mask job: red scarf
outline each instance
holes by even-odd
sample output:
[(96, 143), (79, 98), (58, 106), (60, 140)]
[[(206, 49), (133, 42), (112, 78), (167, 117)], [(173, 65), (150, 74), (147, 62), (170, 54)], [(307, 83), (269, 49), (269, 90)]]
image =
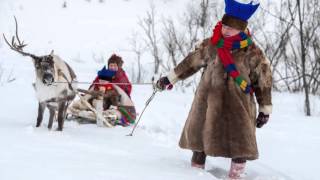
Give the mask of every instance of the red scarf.
[(217, 46), (218, 50), (218, 55), (221, 61), (224, 66), (226, 72), (233, 78), (235, 82), (241, 89), (244, 93), (249, 94), (253, 94), (254, 91), (250, 84), (247, 83), (243, 77), (241, 77), (240, 73), (237, 69), (235, 65), (233, 57), (230, 50), (244, 48), (252, 44), (252, 41), (249, 33), (247, 34), (243, 32), (241, 32), (235, 36), (224, 38), (221, 33), (222, 29), (222, 22), (218, 22), (213, 32), (213, 37), (212, 35), (211, 41), (213, 45)]

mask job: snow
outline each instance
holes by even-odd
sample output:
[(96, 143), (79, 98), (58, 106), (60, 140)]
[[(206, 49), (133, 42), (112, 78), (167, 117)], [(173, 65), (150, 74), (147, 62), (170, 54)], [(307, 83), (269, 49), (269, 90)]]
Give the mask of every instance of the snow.
[[(190, 167), (191, 152), (178, 148), (178, 141), (193, 99), (194, 92), (190, 89), (183, 93), (177, 90), (158, 93), (147, 108), (133, 137), (125, 136), (131, 132), (131, 127), (100, 128), (95, 125), (87, 125), (66, 121), (64, 132), (47, 131), (48, 115), (47, 111), (41, 128), (35, 128), (37, 109), (37, 103), (34, 91), (31, 84), (34, 80), (34, 75), (32, 63), (27, 57), (23, 57), (10, 50), (0, 39), (0, 67), (4, 67), (4, 72), (0, 82), (0, 97), (1, 101), (0, 110), (0, 180), (33, 179), (37, 180), (70, 179), (85, 180), (90, 179), (97, 180), (104, 179), (117, 180), (164, 179), (171, 180), (222, 179), (228, 170), (230, 159), (208, 157), (205, 171)], [(26, 50), (36, 54), (47, 54), (53, 49), (71, 65), (81, 81), (90, 81), (94, 78), (96, 71), (102, 67), (103, 63), (94, 61), (93, 54), (107, 56), (114, 52), (120, 52), (126, 61), (125, 69), (130, 69), (134, 59), (127, 42), (132, 32), (136, 31), (138, 17), (144, 15), (149, 6), (148, 0), (133, 1), (107, 0), (102, 5), (96, 1), (68, 1), (67, 9), (61, 9), (63, 1), (50, 0), (46, 1), (36, 0), (0, 0), (0, 32), (6, 34), (9, 38), (14, 32), (14, 26), (13, 13), (18, 18), (21, 38), (29, 44)], [(261, 129), (256, 130), (260, 156), (258, 160), (248, 162), (247, 171), (247, 179), (254, 180), (318, 180), (320, 139), (319, 127), (320, 123), (320, 98), (315, 96), (311, 98), (313, 116), (305, 118), (303, 110), (303, 94), (275, 93), (273, 95), (274, 111), (268, 124)], [(158, 13), (162, 15), (178, 16), (175, 11), (186, 3), (182, 0), (163, 0), (154, 2), (159, 9)], [(152, 93), (152, 88), (147, 86), (134, 86), (132, 97), (140, 114), (146, 101)], [(5, 82), (11, 76), (17, 79), (9, 84)], [(144, 63), (147, 64), (151, 62), (145, 56)], [(55, 121), (54, 128), (58, 125)], [(86, 84), (81, 87), (87, 88)]]
[[(48, 131), (46, 127), (48, 119), (47, 113), (41, 128), (35, 128), (37, 105), (30, 82), (22, 82), (18, 80), (1, 87), (0, 96), (2, 103), (0, 113), (0, 140), (1, 144), (0, 179), (84, 179), (148, 179), (214, 179), (212, 174), (217, 176), (225, 174), (229, 166), (229, 159), (209, 157), (205, 171), (189, 167), (191, 153), (178, 147), (177, 143), (193, 98), (193, 92), (182, 93), (178, 91), (158, 93), (147, 109), (133, 137), (125, 136), (130, 133), (131, 128), (118, 127), (114, 128), (100, 128), (95, 125), (80, 125), (74, 122), (65, 122), (64, 132)], [(260, 153), (260, 159), (248, 163), (247, 174), (250, 179), (275, 180), (286, 180), (297, 179), (316, 180), (317, 163), (319, 159), (318, 152), (320, 145), (320, 137), (318, 132), (319, 122), (319, 111), (317, 116), (306, 118), (300, 110), (300, 104), (303, 94), (286, 94), (274, 93), (274, 112), (268, 125), (257, 131), (257, 135)], [(134, 87), (132, 96), (140, 113), (145, 101), (152, 92), (149, 87)], [(319, 108), (320, 102), (319, 97), (314, 97), (313, 101)], [(55, 122), (54, 127), (58, 126)]]

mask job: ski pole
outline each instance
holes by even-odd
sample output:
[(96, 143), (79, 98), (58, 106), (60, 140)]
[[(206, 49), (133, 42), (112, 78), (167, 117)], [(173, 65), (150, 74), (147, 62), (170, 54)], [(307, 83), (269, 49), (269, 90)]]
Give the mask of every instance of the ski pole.
[[(137, 121), (132, 130), (130, 134), (126, 135), (129, 136), (133, 136), (133, 134), (136, 128), (140, 121), (142, 116), (146, 109), (149, 105), (151, 101), (152, 101), (155, 96), (155, 95), (158, 91), (158, 89), (156, 87), (155, 83), (152, 83), (153, 85), (153, 92), (152, 94), (147, 101), (146, 100), (145, 106)], [(154, 81), (154, 78), (152, 78), (152, 82)]]

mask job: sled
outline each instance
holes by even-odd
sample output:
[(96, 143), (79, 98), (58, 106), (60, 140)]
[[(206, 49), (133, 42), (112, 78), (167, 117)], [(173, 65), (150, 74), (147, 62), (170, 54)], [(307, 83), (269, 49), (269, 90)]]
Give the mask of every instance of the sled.
[[(115, 93), (103, 93), (99, 91), (94, 90), (94, 88), (90, 86), (89, 90), (78, 90), (83, 93), (68, 107), (67, 112), (67, 119), (76, 121), (82, 124), (91, 123), (95, 123), (99, 126), (104, 126), (111, 127), (117, 125), (127, 126), (135, 122), (136, 114), (135, 107), (133, 102), (129, 96), (117, 85), (112, 84)], [(107, 108), (104, 106), (108, 106)]]

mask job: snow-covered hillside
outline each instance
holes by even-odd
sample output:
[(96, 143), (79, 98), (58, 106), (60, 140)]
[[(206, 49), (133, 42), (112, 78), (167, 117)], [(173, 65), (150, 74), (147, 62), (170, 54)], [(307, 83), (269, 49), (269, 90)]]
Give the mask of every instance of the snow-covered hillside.
[[(0, 67), (4, 68), (3, 76), (0, 80), (0, 180), (19, 180), (26, 179), (43, 180), (68, 180), (72, 179), (83, 180), (139, 180), (143, 179), (162, 180), (203, 180), (222, 179), (229, 167), (229, 159), (209, 157), (205, 170), (194, 169), (190, 167), (191, 152), (178, 148), (178, 141), (193, 98), (192, 89), (184, 93), (176, 91), (158, 93), (153, 100), (142, 118), (141, 123), (133, 137), (125, 136), (131, 131), (131, 127), (100, 128), (95, 125), (86, 125), (73, 122), (66, 122), (64, 132), (48, 131), (46, 127), (48, 114), (44, 117), (44, 125), (40, 128), (35, 128), (37, 109), (37, 104), (34, 92), (31, 84), (34, 78), (33, 66), (28, 58), (22, 57), (9, 49), (0, 38)], [(95, 1), (88, 2), (84, 0), (69, 1), (66, 9), (61, 8), (64, 1), (50, 0), (0, 0), (0, 32), (10, 36), (14, 34), (14, 25), (13, 14), (18, 17), (21, 37), (29, 44), (26, 50), (33, 53), (46, 54), (52, 49), (69, 63), (76, 72), (80, 81), (91, 81), (95, 76), (96, 70), (101, 68), (103, 62), (97, 63), (92, 56), (108, 56), (114, 52), (118, 52), (127, 60), (125, 68), (129, 69), (134, 61), (132, 53), (128, 51), (127, 39), (137, 28), (137, 19), (144, 14), (149, 5), (148, 0), (106, 0), (103, 5)], [(320, 97), (311, 98), (313, 117), (305, 117), (303, 111), (303, 94), (274, 93), (274, 111), (268, 125), (256, 131), (260, 153), (260, 159), (248, 163), (247, 170), (247, 180), (318, 180), (320, 140)], [(174, 16), (177, 10), (183, 8), (186, 0), (160, 0), (154, 2), (161, 13)], [(138, 112), (142, 111), (145, 102), (152, 91), (151, 87), (145, 86), (134, 86), (132, 97), (136, 105)], [(16, 80), (10, 83), (4, 83), (9, 78), (13, 76)], [(146, 60), (145, 64), (151, 63)]]
[[(108, 0), (100, 4), (98, 0), (89, 2), (86, 0), (73, 1), (71, 0), (67, 1), (67, 8), (62, 8), (63, 0), (48, 0), (44, 1), (40, 0), (0, 0), (0, 34), (4, 33), (10, 38), (15, 32), (14, 16), (16, 16), (18, 21), (20, 38), (25, 41), (28, 45), (25, 49), (26, 51), (41, 55), (50, 53), (52, 49), (70, 64), (78, 64), (78, 68), (74, 71), (79, 72), (79, 79), (84, 81), (92, 78), (89, 74), (94, 73), (104, 63), (101, 59), (105, 60), (114, 53), (120, 54), (125, 61), (124, 65), (127, 71), (132, 71), (132, 66), (136, 66), (135, 54), (131, 51), (130, 38), (142, 29), (138, 26), (138, 19), (144, 17), (152, 3), (148, 0), (141, 0), (137, 1), (131, 0)], [(183, 10), (185, 0), (160, 0), (152, 2), (156, 7), (159, 23), (161, 23), (161, 17), (167, 17), (176, 15), (176, 9), (180, 7)], [(144, 68), (152, 67), (152, 59), (146, 55), (144, 57)], [(2, 37), (0, 43), (0, 54), (8, 54)], [(13, 53), (9, 53), (10, 58), (18, 58), (25, 62), (22, 57)], [(7, 62), (1, 62), (5, 65), (13, 65)], [(4, 60), (2, 56), (0, 62)]]

